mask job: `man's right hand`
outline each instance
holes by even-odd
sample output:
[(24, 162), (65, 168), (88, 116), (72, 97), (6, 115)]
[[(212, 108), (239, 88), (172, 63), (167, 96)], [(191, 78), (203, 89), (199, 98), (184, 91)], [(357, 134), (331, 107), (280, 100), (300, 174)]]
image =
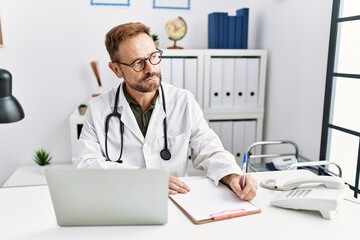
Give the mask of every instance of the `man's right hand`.
[(183, 182), (176, 177), (171, 175), (169, 175), (169, 195), (174, 195), (180, 193), (184, 194), (190, 191), (190, 188)]

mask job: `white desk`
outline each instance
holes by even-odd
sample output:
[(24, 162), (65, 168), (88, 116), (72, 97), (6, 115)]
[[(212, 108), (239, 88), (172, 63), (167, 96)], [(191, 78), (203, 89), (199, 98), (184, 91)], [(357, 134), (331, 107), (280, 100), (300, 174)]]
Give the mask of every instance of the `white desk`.
[[(323, 239), (329, 240), (338, 239), (344, 239), (347, 235), (355, 238), (358, 234), (358, 228), (360, 220), (360, 205), (348, 201), (344, 201), (340, 210), (333, 220), (327, 220), (321, 217), (318, 212), (306, 211), (297, 211), (278, 208), (270, 206), (270, 201), (277, 192), (259, 188), (257, 197), (252, 202), (262, 209), (262, 213), (199, 225), (194, 225), (169, 199), (169, 215), (168, 224), (161, 226), (129, 226), (107, 227), (61, 227), (57, 225), (51, 201), (47, 186), (33, 186), (31, 187), (24, 187), (4, 188), (0, 189), (0, 239), (24, 239), (28, 240), (71, 239), (81, 240), (102, 239), (150, 240), (169, 239), (175, 240), (200, 239), (215, 240), (234, 239)], [(283, 181), (289, 178), (309, 175), (313, 173), (303, 170), (282, 172), (262, 172), (253, 174), (258, 181), (269, 178), (276, 178)]]
[[(3, 187), (11, 187), (30, 186), (45, 185), (47, 184), (46, 179), (44, 173), (44, 169), (40, 169), (40, 167), (36, 165), (26, 165), (24, 166), (19, 166), (9, 178), (3, 185)], [(64, 168), (72, 167), (74, 166), (70, 163), (66, 164), (53, 164), (47, 167), (59, 167)]]

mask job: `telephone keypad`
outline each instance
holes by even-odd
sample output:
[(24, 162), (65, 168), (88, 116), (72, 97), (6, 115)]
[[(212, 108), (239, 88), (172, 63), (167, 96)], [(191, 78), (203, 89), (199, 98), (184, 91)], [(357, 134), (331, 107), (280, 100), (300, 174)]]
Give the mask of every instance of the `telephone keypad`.
[(311, 189), (294, 189), (296, 190), (292, 190), (288, 192), (288, 194), (284, 197), (288, 199), (291, 198), (298, 198), (305, 197), (313, 190)]

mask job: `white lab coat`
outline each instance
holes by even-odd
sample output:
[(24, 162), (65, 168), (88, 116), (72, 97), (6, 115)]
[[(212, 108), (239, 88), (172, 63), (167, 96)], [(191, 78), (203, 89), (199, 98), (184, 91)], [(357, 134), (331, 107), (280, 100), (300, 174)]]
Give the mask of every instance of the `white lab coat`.
[[(81, 135), (73, 155), (73, 162), (77, 168), (121, 168), (125, 167), (142, 168), (161, 168), (166, 170), (171, 174), (178, 177), (186, 176), (188, 160), (188, 146), (192, 151), (193, 167), (204, 170), (207, 176), (217, 183), (223, 177), (232, 173), (242, 174), (241, 170), (237, 164), (232, 154), (224, 150), (222, 143), (216, 134), (208, 125), (198, 104), (190, 92), (162, 82), (166, 101), (166, 114), (162, 106), (162, 94), (157, 98), (155, 107), (153, 111), (145, 138), (142, 134), (132, 111), (124, 95), (122, 84), (119, 96), (118, 111), (124, 124), (122, 164), (106, 161), (105, 148), (105, 132), (104, 128), (106, 116), (113, 112), (116, 88), (111, 91), (90, 100), (89, 107), (86, 113)], [(120, 122), (112, 118), (109, 129), (108, 138), (108, 151), (110, 159), (114, 161), (118, 159), (120, 152)], [(160, 152), (164, 147), (163, 119), (167, 116), (168, 147), (172, 156), (167, 162), (160, 157)]]

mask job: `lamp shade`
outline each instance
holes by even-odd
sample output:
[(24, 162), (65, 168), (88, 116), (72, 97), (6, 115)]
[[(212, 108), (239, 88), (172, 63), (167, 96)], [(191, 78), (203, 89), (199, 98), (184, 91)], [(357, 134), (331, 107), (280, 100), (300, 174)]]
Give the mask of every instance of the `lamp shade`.
[(0, 69), (0, 123), (9, 123), (18, 121), (24, 118), (24, 112), (20, 104), (17, 99), (13, 96), (12, 95), (12, 76), (10, 72), (4, 69)]

